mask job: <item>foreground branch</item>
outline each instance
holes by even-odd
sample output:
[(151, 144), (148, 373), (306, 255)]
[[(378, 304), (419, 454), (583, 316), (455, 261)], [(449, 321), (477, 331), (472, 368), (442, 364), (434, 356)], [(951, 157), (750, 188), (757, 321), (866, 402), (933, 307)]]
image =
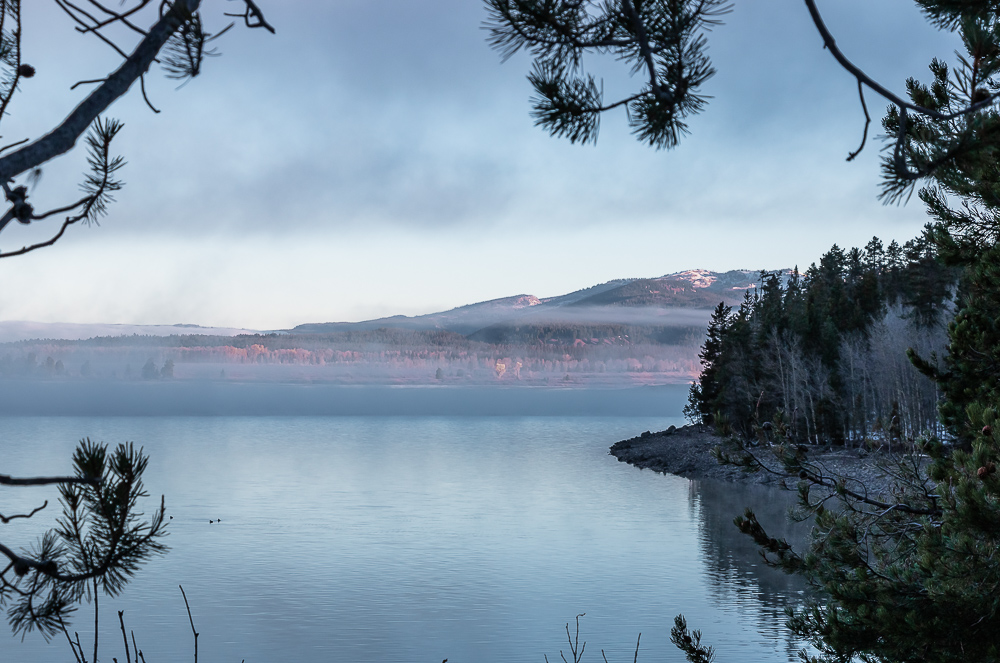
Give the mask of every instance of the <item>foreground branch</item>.
[(200, 5), (200, 0), (176, 0), (169, 10), (161, 17), (124, 63), (81, 103), (71, 113), (59, 126), (38, 140), (0, 159), (0, 180), (5, 182), (54, 158), (71, 150), (78, 139), (97, 118), (115, 101), (126, 93), (134, 82), (148, 70), (157, 55), (174, 33)]
[(8, 475), (0, 475), (0, 485), (15, 486), (39, 486), (57, 484), (78, 484), (99, 485), (100, 478), (90, 477), (47, 477), (25, 478), (15, 478)]

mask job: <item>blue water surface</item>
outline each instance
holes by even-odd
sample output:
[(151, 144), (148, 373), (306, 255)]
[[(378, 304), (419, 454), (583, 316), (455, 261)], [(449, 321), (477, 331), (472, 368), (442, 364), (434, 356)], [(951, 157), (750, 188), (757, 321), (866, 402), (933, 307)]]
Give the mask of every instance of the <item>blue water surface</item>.
[[(771, 490), (687, 480), (632, 468), (607, 455), (615, 440), (684, 423), (674, 415), (478, 416), (290, 416), (2, 417), (2, 472), (25, 476), (68, 471), (71, 451), (81, 436), (112, 443), (135, 440), (151, 458), (146, 484), (156, 499), (163, 493), (170, 516), (169, 554), (153, 560), (117, 599), (101, 597), (100, 661), (125, 660), (116, 611), (121, 610), (147, 661), (193, 661), (193, 637), (178, 585), (184, 585), (198, 632), (199, 661), (398, 662), (500, 663), (569, 658), (564, 625), (582, 612), (580, 641), (587, 641), (586, 661), (632, 662), (637, 635), (642, 633), (639, 661), (683, 661), (683, 655), (668, 642), (674, 616), (681, 612), (719, 651), (718, 661), (769, 662), (791, 660), (799, 644), (788, 640), (782, 609), (801, 600), (802, 584), (760, 567), (752, 546), (741, 539), (730, 521), (748, 504), (781, 529), (787, 498)], [(0, 529), (6, 545), (25, 544), (56, 515), (55, 492), (47, 487), (0, 491), (0, 513), (12, 513), (50, 500), (50, 507), (30, 521), (14, 521)], [(23, 640), (0, 635), (0, 661), (72, 661), (65, 638), (47, 642), (31, 633)], [(84, 605), (72, 626), (89, 652), (93, 642), (93, 606)]]

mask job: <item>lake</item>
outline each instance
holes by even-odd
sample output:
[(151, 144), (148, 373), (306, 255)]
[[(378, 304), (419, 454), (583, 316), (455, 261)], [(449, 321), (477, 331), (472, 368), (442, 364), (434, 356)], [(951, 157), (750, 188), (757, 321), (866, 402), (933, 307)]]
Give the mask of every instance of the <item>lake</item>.
[[(146, 483), (154, 497), (165, 494), (170, 521), (169, 554), (153, 560), (117, 599), (101, 598), (101, 661), (124, 660), (115, 610), (122, 610), (148, 662), (192, 660), (193, 641), (178, 583), (184, 585), (199, 633), (199, 661), (311, 661), (495, 663), (558, 660), (561, 649), (569, 656), (564, 625), (582, 612), (580, 641), (587, 641), (586, 661), (631, 662), (638, 633), (642, 633), (639, 661), (684, 661), (668, 639), (674, 616), (682, 612), (719, 652), (717, 661), (769, 662), (792, 660), (800, 644), (787, 639), (782, 609), (801, 600), (804, 584), (760, 565), (753, 545), (737, 533), (731, 519), (752, 504), (763, 522), (793, 539), (802, 535), (783, 522), (790, 496), (769, 489), (694, 481), (637, 470), (607, 455), (616, 440), (682, 423), (674, 398), (648, 415), (613, 416), (587, 405), (560, 416), (367, 414), (359, 416), (4, 416), (1, 472), (25, 476), (66, 472), (76, 440), (85, 436), (110, 443), (133, 440), (152, 457)], [(22, 641), (4, 636), (0, 659), (27, 663), (73, 659), (64, 638), (45, 643), (36, 633)], [(11, 490), (3, 489), (2, 513), (31, 508), (56, 495), (47, 488)], [(5, 544), (23, 545), (46, 521), (15, 521), (1, 529)], [(88, 651), (92, 642), (92, 613), (86, 605), (73, 623)], [(624, 392), (613, 397), (635, 404)]]

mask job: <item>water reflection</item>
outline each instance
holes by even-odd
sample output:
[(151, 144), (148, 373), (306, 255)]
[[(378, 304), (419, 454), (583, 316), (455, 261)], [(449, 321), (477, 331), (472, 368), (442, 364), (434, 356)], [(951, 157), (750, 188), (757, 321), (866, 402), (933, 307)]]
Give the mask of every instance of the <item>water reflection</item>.
[[(795, 580), (767, 574), (730, 522), (750, 502), (766, 523), (782, 520), (774, 494), (739, 486), (699, 484), (626, 466), (607, 454), (609, 444), (644, 430), (659, 430), (680, 422), (666, 418), (580, 417), (397, 417), (42, 417), (3, 418), (2, 469), (26, 476), (65, 469), (76, 439), (84, 435), (106, 441), (137, 440), (152, 457), (147, 483), (153, 495), (167, 494), (171, 552), (145, 569), (118, 600), (102, 602), (101, 642), (120, 642), (114, 610), (123, 610), (149, 660), (182, 660), (190, 642), (190, 627), (176, 585), (183, 584), (191, 601), (203, 660), (399, 663), (440, 660), (498, 663), (555, 660), (565, 645), (563, 623), (586, 611), (581, 627), (590, 652), (605, 649), (610, 661), (632, 661), (636, 633), (643, 632), (641, 661), (682, 661), (684, 656), (668, 642), (672, 619), (682, 611), (719, 651), (719, 662), (772, 663), (790, 660), (780, 609), (799, 594)], [(24, 643), (0, 638), (0, 661), (31, 663), (65, 660), (66, 642), (29, 637)], [(33, 503), (41, 493), (0, 491), (0, 510)], [(2, 531), (12, 542), (26, 528), (44, 525), (39, 519)], [(78, 623), (85, 636), (85, 608)], [(121, 652), (108, 649), (102, 661)]]
[(786, 626), (786, 608), (798, 606), (809, 594), (808, 584), (800, 577), (767, 566), (760, 557), (758, 546), (734, 526), (733, 519), (742, 514), (747, 507), (751, 507), (770, 536), (786, 539), (796, 550), (802, 550), (808, 536), (809, 524), (793, 522), (788, 517), (788, 511), (795, 503), (796, 496), (794, 492), (769, 487), (734, 484), (710, 480), (690, 481), (689, 492), (689, 507), (699, 527), (698, 541), (712, 602), (721, 610), (735, 610), (754, 622), (753, 627), (781, 645), (781, 650), (791, 658), (804, 644), (792, 637)]

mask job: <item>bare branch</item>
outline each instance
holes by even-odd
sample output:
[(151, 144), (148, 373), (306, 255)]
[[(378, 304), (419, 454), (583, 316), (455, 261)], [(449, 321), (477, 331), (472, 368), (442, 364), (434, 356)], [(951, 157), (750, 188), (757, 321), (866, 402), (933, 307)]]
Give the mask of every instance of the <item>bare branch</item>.
[(80, 653), (78, 653), (77, 646), (70, 637), (64, 622), (60, 616), (58, 619), (62, 632), (64, 633), (73, 653), (77, 663), (86, 663), (85, 659), (81, 659)]
[[(6, 252), (0, 252), (0, 258), (5, 258), (23, 255), (42, 248), (54, 245), (63, 235), (68, 227), (77, 221), (71, 218), (64, 221), (57, 233), (48, 240), (30, 245), (24, 246), (19, 249)], [(0, 218), (0, 229), (4, 224), (6, 217)]]
[(178, 585), (182, 593), (189, 618), (189, 620), (194, 638), (194, 663), (197, 663), (198, 655), (198, 641), (199, 633), (196, 631), (191, 613), (189, 604), (182, 586)]
[(804, 0), (814, 23), (824, 42), (824, 46), (828, 49), (839, 64), (859, 81), (902, 110), (910, 110), (937, 120), (946, 121), (970, 114), (992, 105), (1000, 93), (989, 94), (983, 99), (959, 111), (949, 114), (944, 114), (907, 101), (893, 93), (872, 78), (847, 58), (839, 48), (832, 34), (827, 27), (821, 16), (814, 0)]
[(89, 196), (81, 199), (74, 203), (60, 208), (54, 209), (39, 215), (33, 214), (31, 218), (33, 220), (41, 220), (54, 215), (64, 213), (75, 209), (88, 202), (90, 198)]
[(142, 94), (144, 100), (149, 108), (156, 114), (160, 113), (160, 110), (155, 107), (150, 100), (147, 94), (145, 87), (145, 75), (140, 76), (140, 87)]
[(59, 126), (43, 137), (13, 153), (0, 158), (0, 181), (8, 181), (20, 174), (72, 149), (78, 139), (106, 108), (126, 93), (133, 83), (148, 70), (157, 54), (171, 36), (183, 23), (187, 15), (196, 10), (200, 4), (200, 0), (177, 0), (157, 22), (124, 63), (81, 103), (73, 111)]
[(26, 478), (15, 478), (8, 475), (0, 475), (0, 485), (17, 486), (37, 486), (57, 484), (77, 484), (98, 485), (100, 479), (91, 477), (48, 477)]
[(869, 127), (871, 123), (871, 119), (864, 96), (863, 86), (862, 82), (858, 79), (858, 87), (859, 97), (866, 120), (863, 133), (863, 138), (859, 148), (855, 151), (850, 153), (846, 160), (849, 161), (853, 161), (863, 150), (867, 140)]
[(99, 79), (95, 79), (83, 80), (77, 82), (73, 84), (70, 88), (72, 90), (81, 85), (90, 84), (96, 84), (105, 82), (106, 80), (104, 77)]
[(96, 21), (94, 26), (84, 29), (78, 29), (82, 32), (89, 32), (97, 30), (113, 23), (119, 22), (141, 35), (146, 36), (146, 32), (129, 21), (128, 17), (140, 11), (152, 2), (152, 0), (142, 0), (139, 4), (126, 11), (121, 13), (115, 12), (105, 7), (99, 3), (91, 1), (92, 4), (105, 13), (109, 14), (110, 18), (100, 21)]
[(120, 626), (123, 637), (126, 656), (126, 663), (131, 663), (131, 659), (128, 640), (125, 628), (124, 623), (123, 617), (124, 611), (117, 611), (118, 616), (119, 618)]
[[(57, 4), (81, 26), (76, 29), (81, 32), (87, 32), (91, 27), (83, 20), (73, 13), (70, 9), (75, 10), (96, 24), (99, 20), (67, 0), (56, 0)], [(121, 57), (126, 58), (126, 53), (115, 43), (98, 31), (94, 30), (91, 32), (118, 53)]]
[(275, 29), (265, 19), (262, 12), (253, 0), (243, 0), (246, 6), (245, 12), (241, 14), (224, 14), (227, 16), (243, 18), (247, 28), (263, 28), (275, 35)]
[(7, 150), (18, 146), (28, 142), (30, 140), (26, 138), (21, 140), (5, 146), (0, 147), (0, 154)]
[(7, 524), (12, 520), (20, 518), (23, 519), (28, 519), (32, 517), (37, 513), (41, 511), (47, 507), (48, 501), (46, 500), (42, 505), (36, 508), (27, 514), (17, 514), (10, 516), (5, 516), (0, 513), (0, 522)]

